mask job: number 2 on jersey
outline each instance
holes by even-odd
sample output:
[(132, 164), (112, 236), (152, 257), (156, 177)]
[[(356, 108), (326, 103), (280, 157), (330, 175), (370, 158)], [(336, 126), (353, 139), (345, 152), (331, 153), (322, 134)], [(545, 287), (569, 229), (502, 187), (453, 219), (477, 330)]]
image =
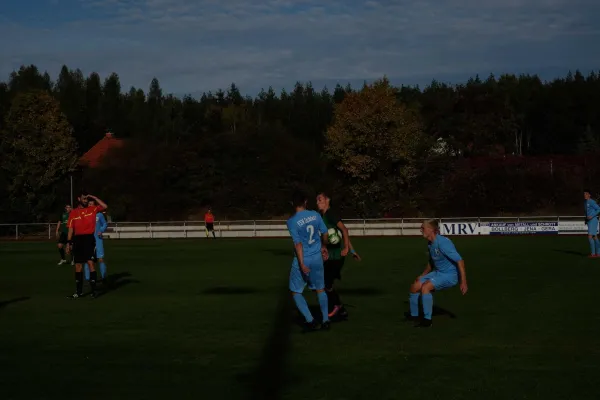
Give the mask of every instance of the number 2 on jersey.
[(315, 229), (313, 225), (307, 225), (307, 231), (309, 234), (309, 239), (308, 244), (311, 245), (317, 241), (314, 238)]

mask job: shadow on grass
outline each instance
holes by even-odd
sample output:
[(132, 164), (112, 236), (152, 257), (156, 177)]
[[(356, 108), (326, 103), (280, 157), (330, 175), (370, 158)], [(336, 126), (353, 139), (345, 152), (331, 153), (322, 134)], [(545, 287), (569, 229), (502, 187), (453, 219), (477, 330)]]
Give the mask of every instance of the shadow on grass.
[(557, 249), (552, 250), (555, 252), (566, 254), (569, 255), (584, 256), (588, 256), (588, 254), (584, 252), (569, 250)]
[[(432, 316), (446, 316), (452, 319), (455, 319), (459, 317), (451, 311), (441, 307), (434, 305), (432, 311)], [(419, 302), (419, 311), (420, 315), (423, 315), (422, 306), (421, 302)], [(406, 301), (403, 303), (408, 306), (410, 302)]]
[(212, 295), (238, 295), (251, 294), (261, 292), (258, 289), (249, 287), (215, 287), (211, 288), (208, 288), (202, 291), (201, 294)]
[(15, 298), (10, 300), (4, 301), (0, 301), (0, 310), (3, 309), (9, 305), (20, 302), (29, 300), (31, 298), (29, 297), (18, 297), (20, 298)]
[(110, 293), (120, 289), (123, 287), (133, 283), (141, 283), (141, 281), (135, 279), (131, 279), (132, 274), (128, 272), (122, 272), (124, 273), (111, 274), (107, 276), (105, 286), (99, 288), (100, 290), (97, 297), (103, 296)]
[(271, 254), (271, 255), (283, 257), (283, 256), (291, 258), (290, 259), (290, 264), (292, 261), (293, 256), (294, 258), (294, 253), (292, 249), (265, 249), (264, 251)]
[(371, 287), (355, 287), (353, 288), (341, 288), (336, 290), (340, 295), (344, 295), (365, 296), (374, 296), (383, 294), (383, 291), (377, 288)]

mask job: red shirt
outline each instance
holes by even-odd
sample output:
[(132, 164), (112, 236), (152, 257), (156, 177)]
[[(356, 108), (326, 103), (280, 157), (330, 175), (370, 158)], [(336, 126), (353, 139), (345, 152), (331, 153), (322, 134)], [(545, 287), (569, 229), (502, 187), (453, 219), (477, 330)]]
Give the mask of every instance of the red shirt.
[(89, 206), (85, 208), (77, 208), (71, 211), (67, 224), (68, 228), (73, 228), (74, 232), (74, 235), (90, 235), (95, 233), (96, 223), (96, 213), (104, 211), (105, 208), (100, 206)]
[(214, 223), (214, 215), (211, 213), (206, 213), (205, 216), (205, 223)]

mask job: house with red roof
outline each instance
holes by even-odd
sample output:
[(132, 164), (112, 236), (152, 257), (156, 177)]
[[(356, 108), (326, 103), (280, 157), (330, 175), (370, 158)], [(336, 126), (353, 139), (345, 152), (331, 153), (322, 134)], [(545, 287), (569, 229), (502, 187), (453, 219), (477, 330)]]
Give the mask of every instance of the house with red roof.
[(78, 164), (82, 167), (95, 168), (101, 165), (103, 157), (108, 153), (111, 149), (120, 148), (124, 145), (124, 140), (116, 138), (112, 133), (108, 132), (106, 135), (81, 157)]

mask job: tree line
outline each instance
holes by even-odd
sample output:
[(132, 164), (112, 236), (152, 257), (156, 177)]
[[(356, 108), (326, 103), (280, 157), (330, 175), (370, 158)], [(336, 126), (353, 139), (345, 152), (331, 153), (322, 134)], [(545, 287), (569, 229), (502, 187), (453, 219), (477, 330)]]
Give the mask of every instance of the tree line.
[[(595, 191), (600, 143), (600, 77), (595, 71), (586, 76), (577, 71), (547, 82), (534, 75), (476, 76), (464, 83), (453, 85), (434, 81), (423, 89), (416, 86), (394, 86), (385, 78), (358, 88), (338, 85), (333, 88), (315, 88), (309, 83), (296, 83), (293, 90), (276, 92), (269, 86), (255, 97), (243, 96), (235, 83), (226, 89), (180, 98), (164, 93), (157, 78), (152, 80), (147, 91), (137, 88), (123, 89), (116, 72), (105, 78), (63, 66), (56, 81), (33, 65), (22, 67), (0, 85), (0, 196), (2, 221), (44, 221), (54, 216), (69, 199), (68, 176), (75, 175), (76, 190), (84, 188), (110, 201), (112, 217), (118, 220), (196, 219), (211, 204), (220, 218), (274, 218), (289, 214), (289, 193), (299, 187), (313, 194), (322, 189), (331, 193), (335, 203), (345, 217), (506, 215), (581, 212), (581, 192), (585, 186)], [(108, 153), (101, 168), (78, 171), (77, 160), (109, 131), (128, 145)]]

